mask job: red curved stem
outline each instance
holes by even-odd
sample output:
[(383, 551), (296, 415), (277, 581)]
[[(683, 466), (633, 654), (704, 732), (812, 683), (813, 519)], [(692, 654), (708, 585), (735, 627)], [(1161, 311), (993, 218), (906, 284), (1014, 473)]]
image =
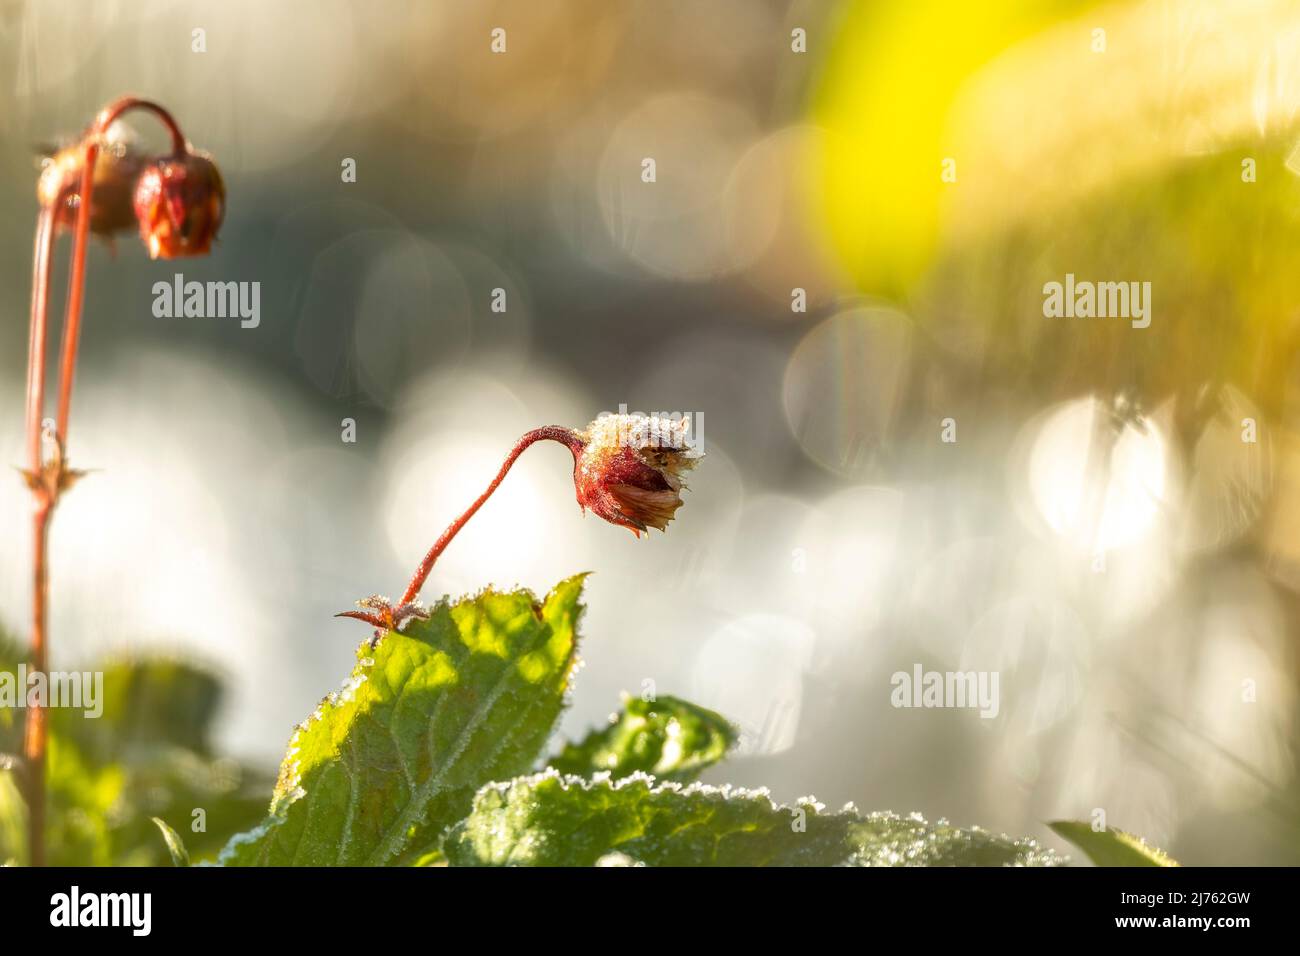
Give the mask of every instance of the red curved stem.
[(167, 129), (172, 139), (174, 153), (178, 155), (187, 151), (188, 144), (172, 114), (158, 103), (132, 96), (124, 96), (104, 107), (97, 116), (91, 128), (91, 137), (104, 133), (113, 122), (128, 111), (137, 110), (152, 112)]
[(521, 437), (507, 456), (496, 476), (483, 493), (441, 535), (427, 553), (412, 578), (398, 604), (408, 604), (415, 599), (428, 577), (437, 559), (456, 535), (495, 491), (521, 454), (534, 443), (543, 440), (553, 440), (566, 445), (574, 455), (575, 465), (583, 447), (582, 441), (572, 429), (561, 426), (545, 426), (530, 431)]

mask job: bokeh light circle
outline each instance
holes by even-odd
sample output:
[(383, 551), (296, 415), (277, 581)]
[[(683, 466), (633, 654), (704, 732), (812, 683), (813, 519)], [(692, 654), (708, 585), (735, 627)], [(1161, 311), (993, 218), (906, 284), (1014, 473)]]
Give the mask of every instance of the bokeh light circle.
[(883, 306), (862, 306), (838, 313), (818, 324), (802, 338), (788, 361), (783, 386), (784, 407), (789, 428), (807, 456), (832, 472), (849, 477), (859, 477), (871, 473), (891, 436), (903, 389), (912, 339), (910, 320), (900, 312)]

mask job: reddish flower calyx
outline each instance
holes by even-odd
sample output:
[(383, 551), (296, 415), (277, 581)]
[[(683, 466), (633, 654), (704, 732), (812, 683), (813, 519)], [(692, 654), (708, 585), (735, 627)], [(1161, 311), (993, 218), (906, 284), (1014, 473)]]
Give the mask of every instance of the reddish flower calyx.
[(685, 487), (682, 477), (703, 454), (689, 440), (690, 420), (637, 415), (605, 415), (593, 422), (586, 431), (577, 433), (582, 443), (581, 451), (575, 450), (575, 484), (577, 500), (581, 507), (616, 525), (628, 528), (638, 535), (649, 528), (664, 530), (683, 502), (679, 492)]
[(134, 205), (142, 239), (152, 258), (173, 258), (207, 254), (222, 222), (225, 208), (225, 188), (217, 166), (205, 155), (188, 151), (180, 155), (161, 158), (150, 162), (140, 174), (135, 190)]

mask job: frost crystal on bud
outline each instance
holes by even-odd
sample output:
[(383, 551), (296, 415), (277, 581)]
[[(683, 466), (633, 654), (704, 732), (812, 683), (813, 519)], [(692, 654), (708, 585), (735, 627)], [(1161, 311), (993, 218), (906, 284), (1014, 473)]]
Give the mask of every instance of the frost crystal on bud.
[(605, 415), (591, 423), (586, 431), (578, 434), (583, 444), (581, 452), (575, 452), (575, 485), (579, 504), (611, 523), (628, 528), (638, 535), (650, 527), (663, 531), (683, 503), (679, 493), (685, 487), (682, 477), (703, 454), (688, 442), (689, 420), (636, 415)]

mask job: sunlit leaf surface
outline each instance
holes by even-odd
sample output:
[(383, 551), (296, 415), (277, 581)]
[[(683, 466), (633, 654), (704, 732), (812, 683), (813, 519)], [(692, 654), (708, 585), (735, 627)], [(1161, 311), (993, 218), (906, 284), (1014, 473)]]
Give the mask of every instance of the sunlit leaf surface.
[(529, 591), (486, 592), (451, 605), (440, 602), (427, 621), (412, 620), (402, 632), (387, 632), (372, 646), (368, 640), (358, 650), (359, 661), (342, 690), (329, 696), (298, 728), (287, 748), (267, 820), (255, 830), (233, 838), (220, 858), (228, 865), (381, 865), (403, 861), (408, 850), (419, 860), (442, 831), (467, 813), (473, 795), (483, 784), (527, 770), (535, 761), (560, 712), (575, 658), (582, 575), (562, 581), (540, 605)]
[(810, 798), (791, 806), (776, 805), (764, 791), (659, 783), (641, 773), (616, 781), (603, 775), (590, 781), (552, 771), (486, 787), (475, 798), (473, 812), (447, 836), (445, 851), (452, 865), (551, 865), (584, 866), (634, 862), (659, 866), (690, 865), (743, 866), (1055, 865), (1060, 859), (1030, 841), (1014, 841), (977, 830), (964, 830), (891, 814), (859, 815), (851, 809), (831, 814)]
[(1170, 867), (1180, 865), (1161, 850), (1147, 845), (1141, 838), (1127, 832), (1109, 828), (1097, 832), (1087, 822), (1067, 821), (1056, 821), (1049, 825), (1057, 834), (1080, 848), (1099, 867)]

